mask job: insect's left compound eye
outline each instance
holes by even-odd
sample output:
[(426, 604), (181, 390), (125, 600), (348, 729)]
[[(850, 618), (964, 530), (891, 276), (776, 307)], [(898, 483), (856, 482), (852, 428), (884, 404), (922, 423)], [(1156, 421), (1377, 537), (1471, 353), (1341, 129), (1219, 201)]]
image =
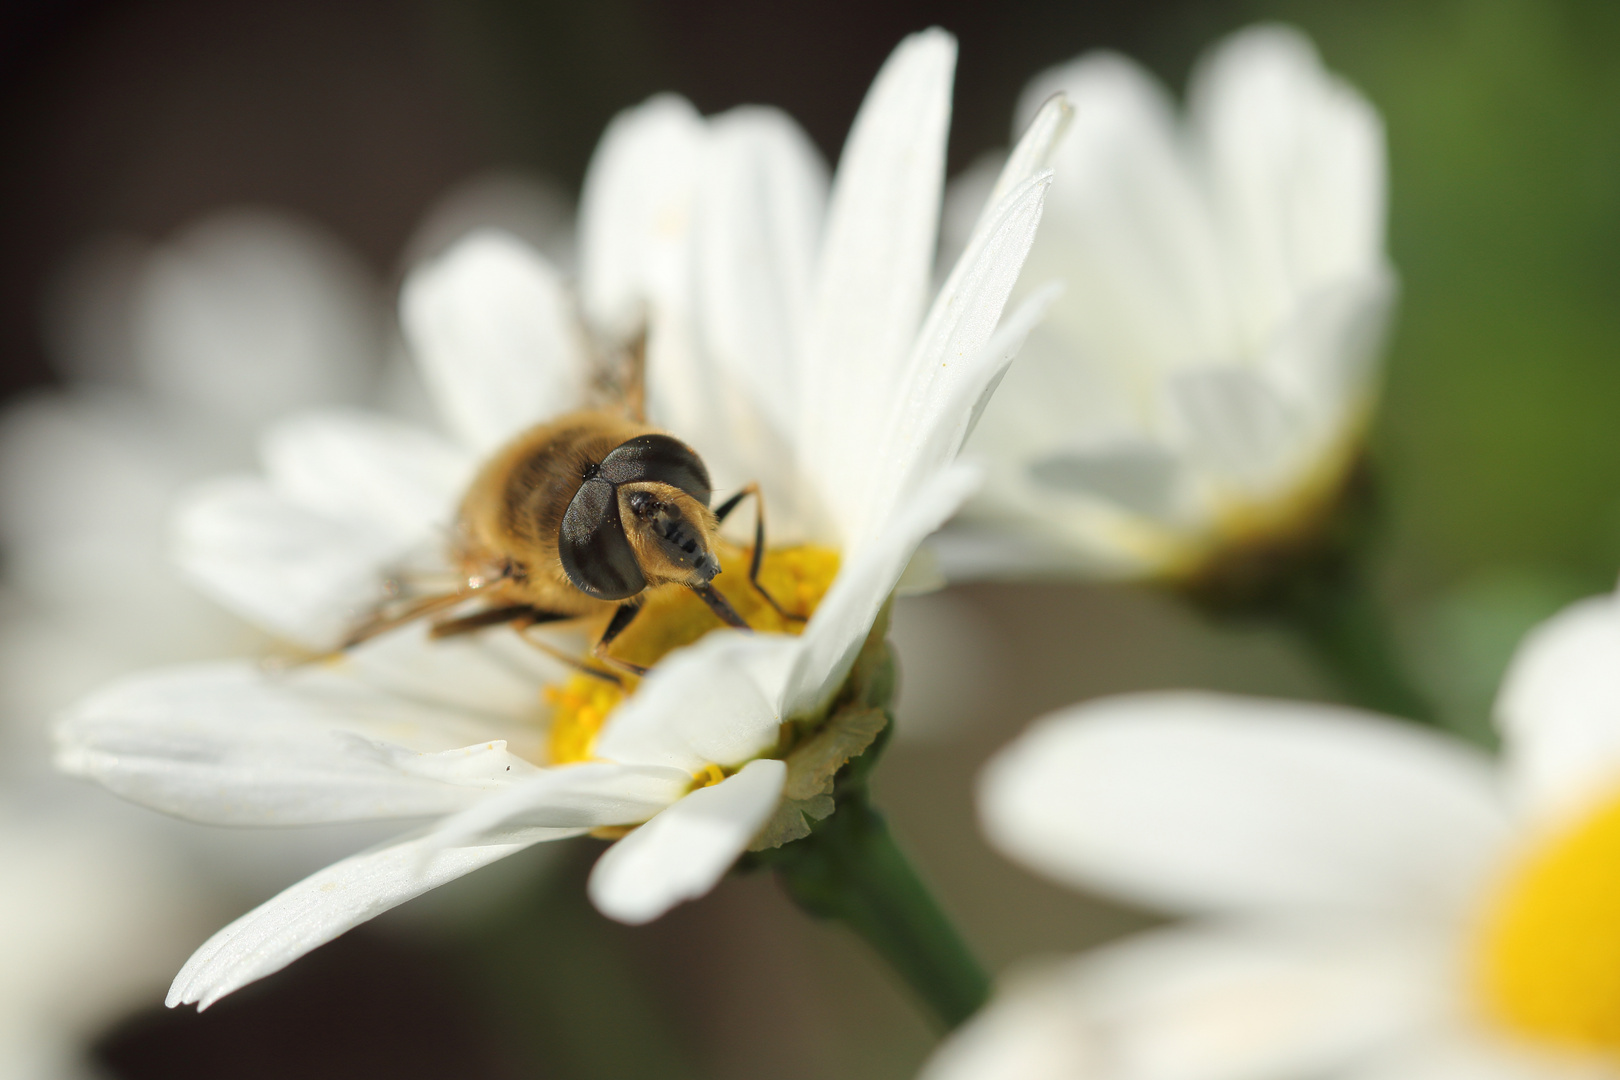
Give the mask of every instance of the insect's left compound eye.
[(558, 545), (559, 556), (565, 573), (574, 585), (589, 596), (606, 601), (623, 600), (637, 595), (648, 586), (624, 527), (615, 485), (598, 476), (584, 483), (571, 501), (562, 521)]

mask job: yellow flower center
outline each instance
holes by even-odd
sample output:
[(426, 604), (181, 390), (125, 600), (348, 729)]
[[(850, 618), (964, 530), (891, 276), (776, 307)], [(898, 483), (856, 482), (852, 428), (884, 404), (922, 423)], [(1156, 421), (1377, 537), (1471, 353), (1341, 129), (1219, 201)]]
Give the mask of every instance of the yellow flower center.
[(1534, 848), (1515, 869), (1484, 920), (1479, 959), (1481, 987), (1489, 1012), (1503, 1024), (1526, 1035), (1580, 1049), (1620, 1052), (1620, 799), (1615, 799)]
[[(615, 657), (649, 669), (672, 650), (690, 644), (723, 625), (703, 601), (687, 588), (671, 585), (649, 591), (639, 614), (609, 650)], [(590, 760), (595, 739), (612, 710), (627, 696), (628, 689), (582, 672), (557, 685), (544, 687), (544, 698), (551, 707), (550, 763), (559, 764)], [(787, 613), (807, 618), (813, 613), (837, 574), (840, 555), (830, 548), (805, 545), (766, 551), (759, 576), (760, 584)], [(805, 623), (781, 617), (748, 581), (749, 550), (722, 543), (718, 555), (723, 569), (713, 583), (754, 631), (799, 634)], [(705, 787), (724, 778), (716, 767), (714, 776), (699, 777)]]

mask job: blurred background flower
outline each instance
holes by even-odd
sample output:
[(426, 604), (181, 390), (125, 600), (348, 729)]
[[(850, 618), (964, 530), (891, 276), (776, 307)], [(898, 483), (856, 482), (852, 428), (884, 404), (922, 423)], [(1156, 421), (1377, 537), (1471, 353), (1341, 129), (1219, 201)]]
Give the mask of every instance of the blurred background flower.
[[(1327, 69), (1353, 84), (1384, 117), (1390, 167), (1388, 252), (1403, 286), (1368, 446), (1384, 485), (1374, 584), (1399, 625), (1410, 658), (1448, 723), (1480, 732), (1501, 670), (1524, 629), (1571, 599), (1609, 587), (1620, 555), (1619, 309), (1612, 295), (1620, 243), (1620, 14), (1598, 0), (1372, 0), (1232, 0), (1103, 4), (829, 3), (812, 8), (610, 0), (593, 5), (290, 0), (273, 6), (190, 0), (38, 0), (0, 12), (0, 223), (0, 379), (8, 395), (68, 378), (47, 365), (44, 300), (73, 253), (108, 232), (165, 244), (202, 216), (239, 204), (282, 207), (338, 236), (387, 295), (406, 264), (454, 239), (455, 225), (406, 256), (419, 223), (442, 200), (494, 204), (513, 169), (546, 175), (575, 192), (590, 149), (613, 113), (662, 89), (684, 93), (706, 114), (751, 101), (781, 106), (799, 119), (830, 161), (876, 67), (903, 33), (939, 22), (963, 42), (950, 145), (953, 173), (1005, 142), (1020, 91), (1037, 73), (1103, 46), (1135, 59), (1179, 97), (1196, 57), (1227, 34), (1260, 20), (1285, 20), (1310, 35)], [(586, 862), (541, 868), (511, 859), (516, 888), (471, 920), (407, 934), (393, 914), (198, 1018), (157, 1012), (132, 1013), (120, 1024), (99, 1013), (98, 1067), (112, 1076), (637, 1076), (753, 1076), (763, 1052), (784, 1077), (907, 1077), (925, 1060), (932, 1033), (850, 940), (800, 919), (766, 878), (738, 879), (650, 928), (607, 926), (578, 898)], [(899, 724), (877, 791), (895, 826), (992, 968), (1037, 951), (1070, 951), (1145, 925), (1148, 916), (1051, 886), (1006, 865), (975, 837), (969, 793), (977, 766), (1033, 715), (1102, 693), (1176, 686), (1309, 697), (1334, 695), (1289, 640), (1268, 629), (1215, 629), (1161, 597), (1096, 585), (975, 584), (902, 601), (894, 614), (903, 671)], [(4, 647), (7, 670), (48, 671), (89, 629), (64, 642), (31, 633)], [(7, 717), (7, 745), (40, 745), (44, 695)], [(538, 241), (571, 216), (535, 217)], [(17, 957), (26, 941), (9, 934), (0, 947)]]
[[(993, 475), (960, 525), (937, 541), (950, 577), (1057, 571), (1101, 576), (1187, 578), (1209, 572), (1227, 547), (1282, 547), (1315, 533), (1336, 502), (1373, 403), (1377, 352), (1395, 287), (1383, 251), (1385, 172), (1382, 122), (1361, 95), (1323, 70), (1310, 42), (1291, 28), (1264, 25), (1232, 36), (1203, 55), (1190, 79), (1185, 119), (1149, 73), (1118, 53), (1093, 53), (1035, 77), (1021, 96), (1016, 131), (1052, 93), (1065, 92), (1076, 111), (1056, 155), (1052, 206), (1020, 283), (1025, 294), (1054, 279), (1066, 287), (987, 408), (971, 447), (992, 462)], [(958, 182), (957, 204), (976, 202), (978, 166)]]
[(1496, 707), (1504, 747), (1498, 763), (1462, 741), (1340, 707), (1191, 692), (1124, 695), (1073, 707), (1040, 720), (987, 764), (978, 793), (985, 832), (1007, 856), (1053, 878), (1194, 918), (1065, 962), (1030, 965), (935, 1057), (926, 1077), (1017, 1080), (1080, 1075), (1119, 1080), (1170, 1075), (1195, 1080), (1308, 1076), (1594, 1078), (1615, 1075), (1620, 948), (1612, 917), (1620, 882), (1620, 600), (1610, 593), (1574, 604), (1531, 632), (1517, 650)]

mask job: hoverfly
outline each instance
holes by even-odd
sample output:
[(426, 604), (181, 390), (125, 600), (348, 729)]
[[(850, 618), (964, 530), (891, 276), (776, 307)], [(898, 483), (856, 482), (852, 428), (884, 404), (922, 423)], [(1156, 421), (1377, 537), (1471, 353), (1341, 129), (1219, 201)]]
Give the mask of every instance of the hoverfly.
[[(749, 585), (785, 620), (802, 622), (805, 617), (787, 612), (758, 581), (765, 548), (765, 509), (757, 484), (751, 483), (711, 510), (711, 481), (703, 461), (690, 446), (635, 417), (602, 409), (569, 413), (526, 430), (509, 441), (480, 467), (461, 501), (450, 551), (461, 583), (447, 592), (422, 597), (390, 613), (380, 607), (346, 637), (340, 651), (418, 618), (436, 616), (430, 635), (440, 639), (507, 624), (520, 631), (544, 623), (608, 616), (606, 627), (592, 650), (594, 659), (640, 676), (646, 669), (610, 655), (608, 649), (637, 616), (648, 589), (671, 584), (691, 589), (727, 626), (749, 627), (711, 582), (719, 572), (719, 525), (751, 494), (756, 500), (756, 522), (749, 568)], [(448, 614), (476, 597), (482, 606), (468, 614)], [(613, 678), (572, 658), (562, 657), (591, 673)]]

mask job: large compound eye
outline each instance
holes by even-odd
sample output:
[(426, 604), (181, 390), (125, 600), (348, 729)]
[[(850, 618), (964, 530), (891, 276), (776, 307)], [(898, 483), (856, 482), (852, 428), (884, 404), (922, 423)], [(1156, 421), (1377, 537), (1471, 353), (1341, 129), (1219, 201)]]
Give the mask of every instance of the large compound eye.
[(599, 475), (586, 481), (571, 500), (561, 525), (558, 548), (562, 566), (570, 581), (584, 593), (598, 599), (612, 601), (627, 599), (643, 591), (648, 585), (623, 526), (615, 486)]
[(598, 477), (614, 485), (639, 482), (657, 482), (678, 488), (707, 508), (711, 498), (710, 479), (703, 462), (690, 447), (668, 435), (653, 433), (633, 438), (615, 448), (602, 460)]

